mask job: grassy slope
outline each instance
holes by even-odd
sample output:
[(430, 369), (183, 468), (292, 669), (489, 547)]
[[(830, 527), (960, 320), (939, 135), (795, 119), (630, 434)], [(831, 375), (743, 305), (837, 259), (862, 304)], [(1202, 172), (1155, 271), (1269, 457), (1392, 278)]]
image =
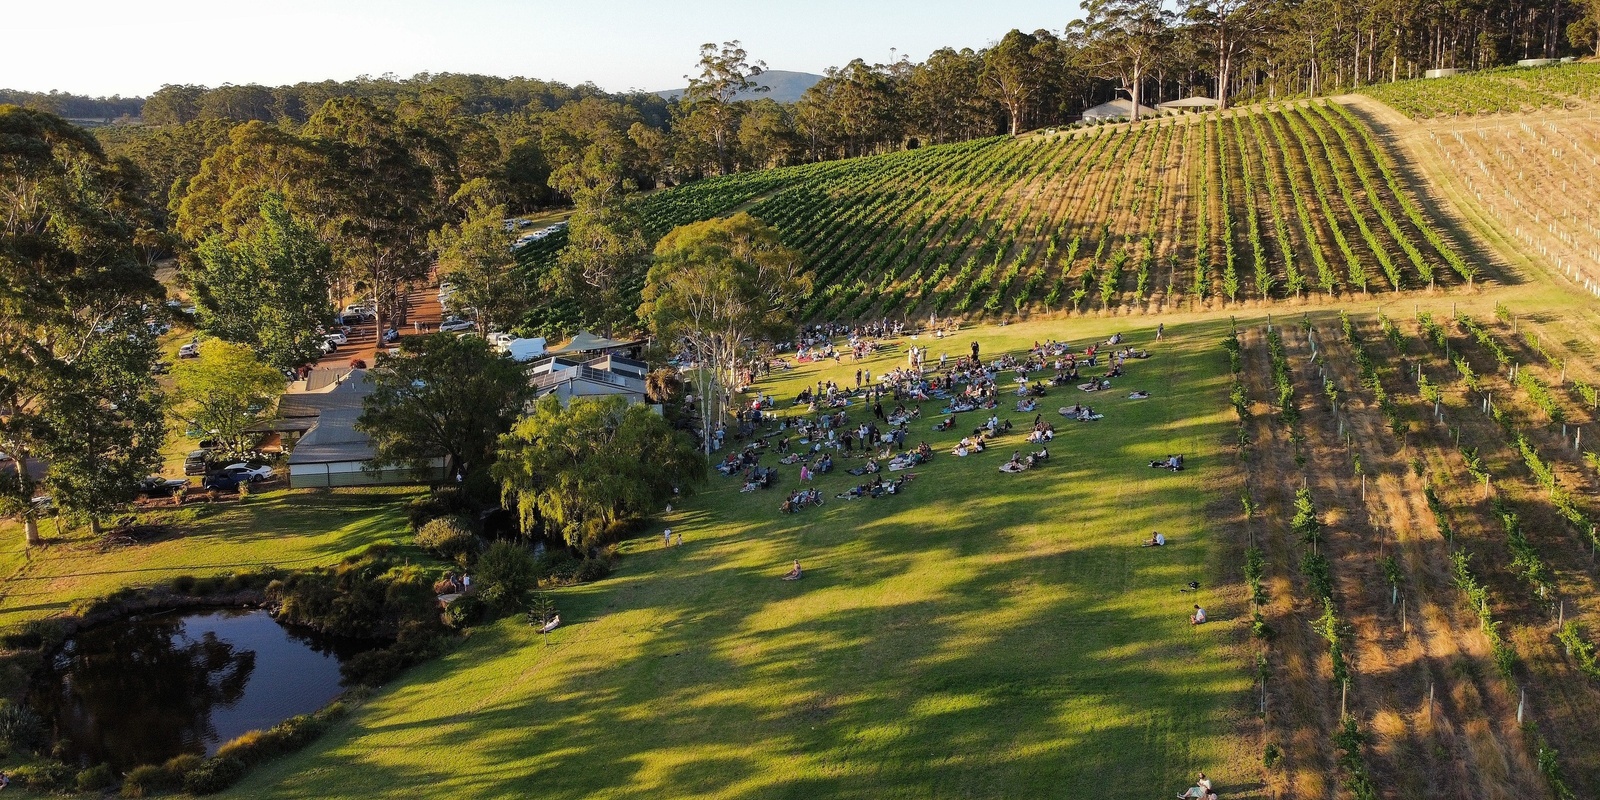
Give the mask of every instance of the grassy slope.
[[(1012, 477), (995, 469), (1022, 442), (1019, 434), (968, 460), (940, 454), (903, 497), (850, 502), (831, 498), (853, 479), (841, 473), (821, 480), (828, 504), (791, 517), (776, 512), (781, 493), (797, 483), (796, 467), (785, 467), (780, 489), (750, 496), (722, 477), (667, 521), (685, 534), (685, 547), (663, 551), (654, 535), (635, 540), (613, 578), (559, 596), (565, 626), (544, 645), (515, 619), (479, 631), (454, 654), (417, 670), (303, 753), (259, 769), (234, 797), (361, 797), (413, 795), (582, 797), (1047, 796), (1090, 784), (1106, 797), (1147, 797), (1204, 769), (1246, 780), (1252, 755), (1236, 734), (1235, 714), (1250, 686), (1240, 645), (1244, 625), (1240, 591), (1220, 576), (1222, 553), (1205, 521), (1206, 488), (1225, 471), (1222, 452), (1227, 422), (1219, 324), (1187, 327), (1095, 405), (1108, 415), (1100, 424), (1063, 426), (1049, 468)], [(1103, 337), (1120, 326), (1103, 322), (991, 328), (976, 335), (988, 354), (1050, 336)], [(817, 377), (842, 379), (856, 367), (800, 368), (764, 389), (786, 398)], [(1185, 622), (1191, 598), (1177, 589), (1194, 577), (1207, 586), (1200, 598), (1221, 622), (1196, 630)], [(1174, 450), (1189, 453), (1195, 469), (1175, 476), (1143, 465)], [(1155, 527), (1169, 533), (1176, 545), (1159, 551), (1134, 546)], [(800, 583), (777, 580), (794, 557), (808, 568)], [(898, 347), (869, 365), (879, 373), (905, 360)], [(942, 451), (959, 436), (929, 433), (930, 420), (917, 430)], [(1157, 398), (1140, 403), (1121, 399), (1129, 387), (1149, 388)], [(1085, 396), (1071, 389), (1045, 398), (1050, 409)], [(953, 355), (973, 337), (947, 342)]]
[(53, 523), (47, 520), (40, 526), (49, 544), (30, 558), (24, 553), (20, 524), (0, 524), (0, 573), (8, 576), (0, 590), (0, 628), (65, 611), (75, 600), (104, 596), (126, 586), (151, 584), (182, 575), (217, 575), (272, 566), (294, 569), (333, 563), (372, 544), (385, 541), (409, 542), (402, 501), (418, 492), (415, 488), (377, 488), (334, 491), (284, 490), (252, 496), (237, 504), (201, 506), (170, 512), (181, 535), (154, 543), (104, 552), (90, 540), (86, 528), (55, 538)]

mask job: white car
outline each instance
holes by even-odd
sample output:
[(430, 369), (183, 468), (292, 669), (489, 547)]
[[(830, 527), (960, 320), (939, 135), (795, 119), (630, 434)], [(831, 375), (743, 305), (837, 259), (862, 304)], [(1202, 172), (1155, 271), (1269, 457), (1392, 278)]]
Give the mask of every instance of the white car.
[(456, 317), (452, 317), (444, 320), (440, 323), (438, 330), (441, 332), (459, 332), (476, 330), (476, 323)]
[(240, 462), (223, 467), (221, 471), (238, 480), (254, 482), (272, 478), (276, 472), (269, 466), (263, 465), (258, 466)]
[(342, 332), (333, 332), (331, 333), (324, 333), (323, 338), (336, 344), (341, 346), (348, 343), (348, 338), (346, 334)]
[(502, 350), (508, 344), (516, 338), (511, 335), (503, 332), (490, 332), (484, 337), (490, 345), (498, 350)]
[(324, 354), (330, 354), (336, 351), (338, 347), (337, 343), (330, 339), (325, 338), (320, 341), (318, 345), (318, 350)]
[(199, 358), (199, 342), (190, 342), (181, 346), (178, 351), (177, 357), (181, 359), (188, 358)]

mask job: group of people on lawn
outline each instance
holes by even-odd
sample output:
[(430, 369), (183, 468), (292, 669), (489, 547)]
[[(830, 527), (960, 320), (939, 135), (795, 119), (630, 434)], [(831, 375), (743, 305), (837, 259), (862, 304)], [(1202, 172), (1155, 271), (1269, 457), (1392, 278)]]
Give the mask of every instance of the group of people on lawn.
[[(981, 360), (978, 343), (971, 343), (971, 354), (952, 359), (940, 352), (935, 368), (927, 347), (908, 347), (906, 366), (891, 369), (874, 380), (871, 369), (855, 368), (853, 388), (828, 379), (800, 392), (794, 405), (804, 406), (806, 416), (778, 423), (776, 450), (787, 455), (782, 463), (799, 463), (802, 482), (832, 471), (832, 452), (865, 458), (866, 463), (847, 472), (869, 478), (834, 496), (846, 500), (895, 495), (916, 476), (914, 472), (884, 481), (881, 462), (888, 460), (888, 470), (905, 470), (932, 459), (932, 448), (925, 440), (910, 450), (903, 450), (909, 425), (921, 417), (920, 403), (940, 399), (948, 403), (934, 431), (953, 430), (957, 424), (956, 414), (978, 409), (995, 410), (1006, 374), (1016, 383), (1017, 411), (1034, 412), (1047, 387), (1041, 382), (1029, 383), (1029, 373), (1052, 370), (1051, 386), (1078, 385), (1081, 367), (1096, 368), (1104, 361), (1107, 372), (1078, 387), (1090, 392), (1111, 389), (1111, 380), (1123, 376), (1126, 359), (1149, 358), (1149, 351), (1118, 348), (1107, 357), (1096, 344), (1077, 352), (1068, 343), (1051, 340), (1035, 344), (1024, 356), (1006, 354), (987, 362)], [(993, 440), (1010, 432), (1013, 424), (993, 414), (951, 448), (950, 453), (961, 458), (986, 451)], [(1015, 451), (998, 469), (1007, 473), (1023, 472), (1046, 463), (1051, 456), (1046, 446), (1032, 452)], [(840, 358), (826, 334), (838, 334), (838, 328), (814, 328), (803, 338), (802, 352)], [(821, 492), (813, 487), (791, 493), (780, 508), (787, 513), (824, 502)], [(1043, 445), (1055, 439), (1055, 426), (1036, 413), (1026, 442)], [(856, 330), (851, 332), (848, 349), (856, 360), (877, 352), (879, 345), (866, 339), (867, 332)], [(1080, 401), (1059, 409), (1062, 415), (1077, 422), (1100, 419), (1102, 415)], [(1179, 797), (1212, 800), (1218, 797), (1203, 772), (1194, 786)], [(871, 407), (874, 421), (851, 425), (848, 411), (855, 399)], [(1149, 465), (1176, 472), (1183, 469), (1183, 456), (1174, 453)], [(752, 461), (730, 457), (730, 469), (744, 468), (760, 479), (766, 477)], [(1207, 612), (1196, 602), (1189, 620), (1192, 626), (1207, 623)], [(1155, 531), (1142, 546), (1165, 547), (1166, 535)], [(799, 580), (803, 573), (798, 559), (783, 580)], [(1141, 390), (1127, 395), (1130, 400), (1148, 399), (1151, 394)], [(1123, 337), (1117, 333), (1105, 343), (1109, 348), (1121, 345)], [(883, 398), (891, 398), (893, 409), (885, 412)], [(899, 332), (898, 325), (880, 330)], [(791, 452), (797, 442), (805, 449)], [(766, 446), (763, 441), (746, 452)]]
[[(1013, 380), (1027, 412), (1037, 410), (1034, 398), (1047, 391), (1042, 383), (1029, 386), (1029, 373), (1053, 368), (1059, 378), (1075, 379), (1080, 365), (1097, 366), (1103, 357), (1098, 342), (1079, 351), (1062, 341), (1035, 342), (1024, 355), (1006, 354), (984, 361), (977, 342), (971, 343), (970, 353), (953, 358), (942, 351), (935, 362), (926, 346), (907, 347), (907, 364), (874, 377), (871, 369), (857, 368), (843, 381), (822, 378), (796, 395), (793, 405), (804, 412), (787, 417), (769, 412), (772, 402), (765, 394), (740, 409), (739, 435), (749, 443), (718, 465), (719, 472), (742, 475), (744, 492), (766, 489), (777, 479), (776, 469), (759, 466), (760, 453), (771, 445), (781, 456), (780, 463), (798, 466), (802, 483), (832, 471), (834, 456), (866, 459), (866, 465), (849, 470), (854, 476), (873, 475), (875, 480), (839, 496), (880, 496), (892, 493), (876, 475), (886, 465), (890, 471), (908, 470), (931, 459), (933, 450), (925, 441), (907, 451), (910, 424), (921, 417), (920, 402), (942, 399), (949, 403), (936, 432), (956, 427), (956, 414), (975, 409), (995, 410), (1004, 379)], [(888, 323), (852, 329), (835, 326), (809, 327), (799, 338), (802, 354), (839, 358), (832, 337), (848, 335), (850, 352), (857, 358), (877, 351), (881, 345), (869, 337), (901, 328)], [(991, 413), (986, 423), (974, 429), (949, 450), (959, 458), (986, 451), (991, 441), (1012, 431), (1012, 422)], [(1000, 471), (1014, 473), (1037, 467), (1050, 459), (1047, 447), (1026, 453), (1016, 450)], [(788, 513), (823, 501), (820, 493), (802, 488), (790, 493), (780, 508)], [(1026, 437), (1029, 444), (1043, 445), (1054, 440), (1056, 428), (1037, 413)], [(1144, 351), (1117, 350), (1107, 363), (1110, 375), (1120, 376), (1124, 358), (1148, 356)], [(1100, 419), (1093, 409), (1078, 403), (1062, 411), (1072, 420)], [(851, 420), (853, 407), (870, 406), (872, 419), (862, 422)], [(1107, 342), (1113, 346), (1121, 342), (1120, 333)], [(884, 408), (885, 398), (893, 402), (892, 411)]]

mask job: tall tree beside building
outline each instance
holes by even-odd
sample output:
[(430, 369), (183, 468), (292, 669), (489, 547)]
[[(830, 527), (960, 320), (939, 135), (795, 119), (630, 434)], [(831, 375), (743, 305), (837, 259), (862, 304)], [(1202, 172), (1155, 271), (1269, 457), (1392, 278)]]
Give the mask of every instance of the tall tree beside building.
[[(58, 503), (96, 518), (117, 498), (117, 482), (128, 478), (127, 487), (150, 465), (148, 454), (160, 448), (160, 429), (148, 426), (147, 412), (157, 395), (150, 369), (154, 353), (142, 306), (158, 303), (162, 293), (149, 268), (137, 259), (132, 239), (144, 223), (134, 180), (124, 165), (108, 160), (93, 137), (53, 114), (0, 105), (0, 193), (9, 212), (0, 216), (0, 449), (13, 457), (8, 468), (0, 468), (0, 513), (21, 516), (29, 545), (38, 544), (39, 482), (30, 466), (39, 458), (47, 466), (42, 483), (58, 492)], [(105, 475), (86, 474), (103, 468)]]
[[(638, 315), (662, 344), (688, 352), (691, 358), (710, 369), (695, 388), (705, 402), (715, 404), (703, 409), (702, 419), (708, 427), (711, 420), (722, 417), (721, 395), (736, 382), (737, 371), (750, 355), (750, 343), (791, 333), (794, 311), (811, 290), (811, 278), (803, 272), (803, 261), (798, 253), (784, 246), (775, 230), (743, 211), (730, 217), (689, 224), (670, 231), (656, 246), (654, 260), (646, 279)], [(706, 428), (703, 441), (709, 453), (710, 435)]]
[(217, 232), (201, 243), (191, 264), (183, 270), (194, 290), (199, 321), (203, 330), (228, 341), (248, 345), (276, 370), (289, 370), (315, 359), (320, 353), (317, 326), (324, 323), (333, 312), (330, 288), (334, 267), (330, 251), (310, 226), (292, 217), (280, 193), (270, 189), (261, 197), (258, 219), (241, 229), (234, 238)]
[(1083, 6), (1085, 16), (1067, 28), (1083, 49), (1091, 70), (1105, 78), (1119, 80), (1133, 103), (1132, 117), (1137, 120), (1144, 102), (1144, 84), (1149, 74), (1164, 54), (1172, 36), (1172, 16), (1161, 0), (1086, 0)]
[(494, 459), (497, 440), (520, 415), (531, 391), (523, 366), (492, 351), (485, 339), (442, 334), (402, 338), (401, 351), (366, 373), (374, 385), (355, 427), (370, 436), (376, 450), (375, 464), (420, 467), (432, 459), (443, 457), (452, 476), (463, 478), (487, 469)]

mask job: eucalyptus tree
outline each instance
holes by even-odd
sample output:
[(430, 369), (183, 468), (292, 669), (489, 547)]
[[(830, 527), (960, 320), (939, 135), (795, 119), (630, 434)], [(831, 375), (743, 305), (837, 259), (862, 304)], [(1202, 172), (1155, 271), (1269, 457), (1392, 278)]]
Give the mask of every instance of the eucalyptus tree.
[(801, 255), (783, 245), (777, 231), (743, 211), (730, 217), (689, 224), (670, 231), (656, 246), (654, 260), (647, 275), (638, 315), (660, 341), (681, 348), (710, 373), (695, 386), (703, 401), (704, 443), (709, 453), (711, 420), (722, 414), (721, 394), (736, 384), (738, 368), (746, 362), (754, 343), (790, 333), (798, 304), (811, 290), (811, 278), (804, 273)]
[(984, 52), (981, 81), (988, 94), (1004, 107), (1008, 116), (1010, 135), (1018, 135), (1026, 125), (1028, 111), (1047, 89), (1057, 64), (1053, 57), (1056, 38), (1045, 30), (1028, 33), (1013, 29), (996, 44)]
[(331, 251), (309, 224), (294, 218), (280, 193), (271, 189), (262, 195), (257, 219), (241, 228), (233, 238), (217, 232), (201, 242), (192, 260), (182, 271), (194, 290), (200, 327), (219, 338), (252, 347), (266, 363), (279, 370), (290, 370), (319, 356), (317, 326), (328, 319), (333, 310), (330, 289), (334, 268)]
[(1216, 60), (1216, 67), (1213, 76), (1215, 83), (1215, 96), (1219, 109), (1227, 109), (1235, 61), (1243, 51), (1255, 45), (1259, 36), (1267, 30), (1272, 18), (1271, 11), (1266, 0), (1189, 0), (1183, 11), (1184, 18), (1188, 23), (1209, 34), (1207, 41)]
[(684, 76), (689, 81), (682, 102), (687, 112), (683, 125), (705, 137), (714, 152), (716, 171), (725, 174), (731, 168), (730, 148), (742, 111), (740, 95), (768, 91), (754, 80), (766, 70), (765, 62), (749, 63), (747, 51), (735, 40), (721, 44), (707, 43), (702, 45), (696, 74)]
[(1133, 104), (1132, 117), (1137, 121), (1143, 104), (1143, 85), (1149, 73), (1162, 57), (1172, 37), (1172, 15), (1161, 0), (1085, 0), (1083, 5), (1084, 17), (1068, 26), (1068, 33), (1081, 46), (1091, 70), (1108, 79), (1119, 79)]
[(13, 458), (0, 471), (0, 512), (21, 517), (29, 545), (39, 543), (38, 519), (44, 508), (33, 500), (42, 487), (60, 507), (85, 514), (97, 528), (99, 517), (130, 496), (138, 479), (157, 464), (161, 437), (159, 396), (150, 368), (154, 358), (153, 336), (145, 322), (146, 309), (163, 296), (150, 268), (137, 259), (133, 240), (145, 217), (128, 165), (108, 160), (92, 136), (53, 114), (0, 105), (0, 227), (0, 449)]

